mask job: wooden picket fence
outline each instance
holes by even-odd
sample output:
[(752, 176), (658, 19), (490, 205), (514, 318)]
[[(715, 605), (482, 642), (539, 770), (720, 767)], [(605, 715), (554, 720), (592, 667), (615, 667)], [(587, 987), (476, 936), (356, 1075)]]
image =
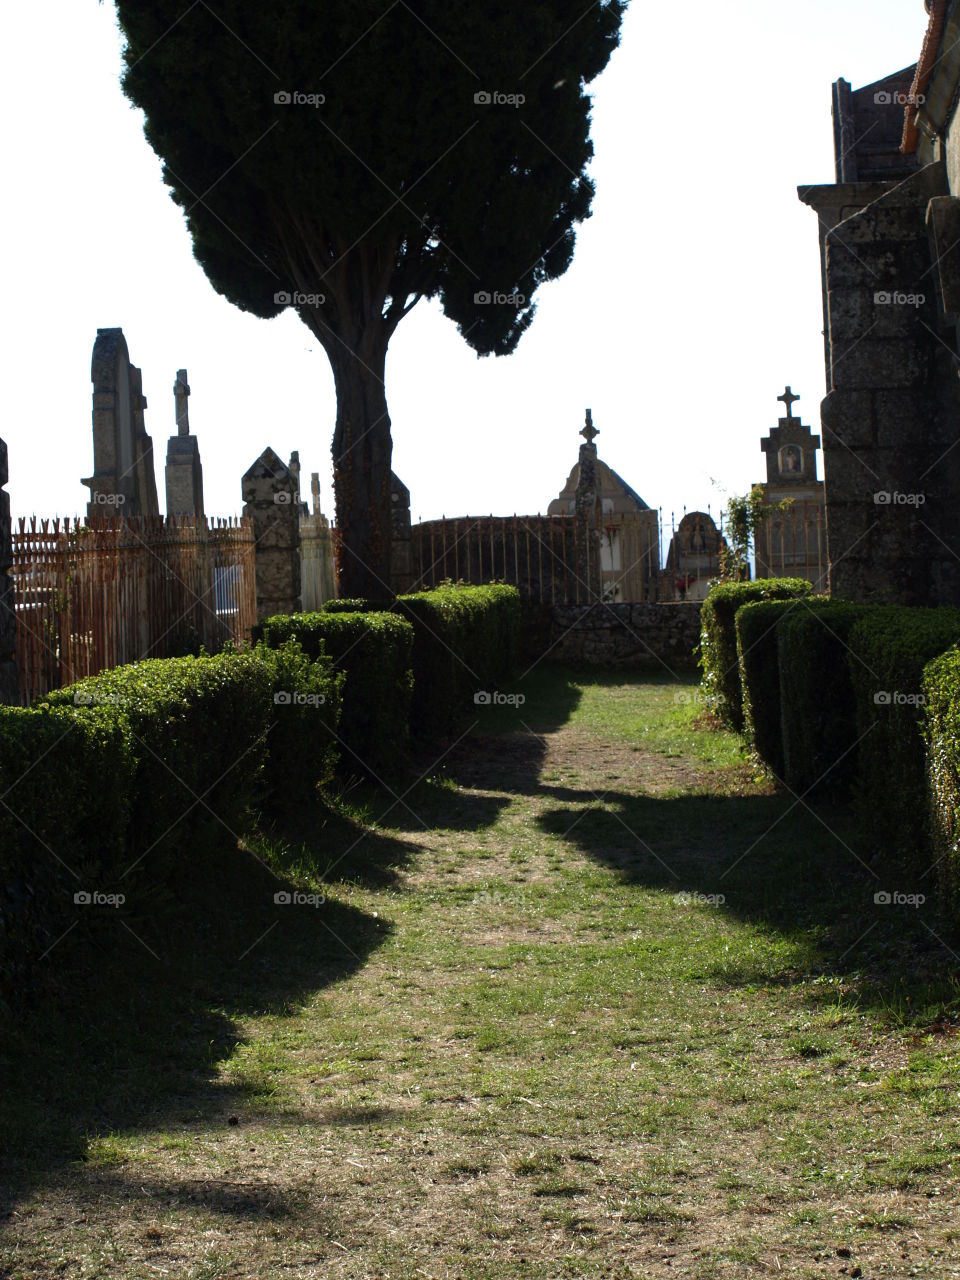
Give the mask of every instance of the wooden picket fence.
[(254, 533), (251, 521), (180, 518), (116, 517), (88, 521), (20, 519), (12, 535), (20, 694), (25, 705), (54, 688), (123, 663), (193, 651), (199, 644), (216, 653), (229, 640), (240, 646), (248, 643), (256, 618)]

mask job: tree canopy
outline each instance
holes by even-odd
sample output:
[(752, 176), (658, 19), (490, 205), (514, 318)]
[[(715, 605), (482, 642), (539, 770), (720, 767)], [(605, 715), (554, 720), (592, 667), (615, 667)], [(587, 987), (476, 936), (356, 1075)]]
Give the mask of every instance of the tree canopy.
[(372, 576), (389, 580), (389, 428), (383, 384), (386, 346), (398, 322), (421, 297), (434, 297), (478, 354), (510, 354), (533, 319), (537, 286), (564, 273), (573, 257), (576, 224), (588, 216), (594, 187), (584, 171), (592, 154), (587, 84), (601, 72), (617, 44), (625, 5), (621, 0), (542, 0), (521, 4), (499, 0), (221, 0), (184, 7), (183, 0), (116, 0), (126, 40), (124, 90), (144, 112), (146, 137), (163, 161), (164, 180), (184, 211), (197, 259), (215, 288), (238, 307), (266, 318), (293, 304), (331, 359), (339, 397), (334, 450), (338, 521), (349, 550), (370, 572), (349, 575), (348, 593), (371, 594)]

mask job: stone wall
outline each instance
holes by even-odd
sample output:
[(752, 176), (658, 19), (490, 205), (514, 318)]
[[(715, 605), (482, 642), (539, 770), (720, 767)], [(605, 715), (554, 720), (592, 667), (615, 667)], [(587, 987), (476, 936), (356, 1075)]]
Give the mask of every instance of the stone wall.
[(13, 704), (18, 702), (18, 675), (16, 661), (16, 620), (14, 608), (14, 588), (9, 572), (12, 561), (10, 513), (9, 495), (3, 491), (8, 479), (7, 446), (0, 438), (0, 704)]
[(575, 606), (555, 606), (552, 611), (550, 660), (575, 664), (582, 663), (657, 670), (666, 673), (676, 670), (689, 670), (696, 665), (695, 651), (699, 643), (701, 605), (697, 603), (645, 603)]

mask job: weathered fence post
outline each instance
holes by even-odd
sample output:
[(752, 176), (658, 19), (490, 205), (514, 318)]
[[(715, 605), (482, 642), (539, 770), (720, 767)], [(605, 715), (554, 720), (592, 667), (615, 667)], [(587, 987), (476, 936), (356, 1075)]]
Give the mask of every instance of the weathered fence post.
[(4, 490), (8, 477), (7, 445), (0, 438), (0, 704), (13, 704), (19, 702), (18, 673), (16, 658), (17, 629), (16, 624), (14, 586), (10, 573), (12, 562), (12, 549), (9, 496)]

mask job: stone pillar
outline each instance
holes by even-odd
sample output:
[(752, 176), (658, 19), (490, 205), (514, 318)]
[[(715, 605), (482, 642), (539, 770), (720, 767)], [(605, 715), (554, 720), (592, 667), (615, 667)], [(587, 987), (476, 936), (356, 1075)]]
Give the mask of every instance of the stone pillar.
[(142, 393), (141, 371), (131, 364), (124, 336), (120, 328), (100, 328), (92, 354), (94, 474), (81, 482), (91, 489), (88, 518), (111, 516), (155, 516), (159, 515), (152, 442), (145, 428), (146, 399)]
[(580, 446), (578, 480), (575, 496), (574, 510), (576, 519), (576, 569), (581, 603), (594, 603), (602, 600), (601, 539), (601, 515), (596, 476), (597, 449), (593, 441), (599, 433), (593, 426), (591, 409), (587, 409), (585, 426), (581, 432), (586, 442)]
[(243, 515), (252, 519), (255, 539), (257, 616), (259, 621), (274, 614), (299, 612), (301, 607), (300, 518), (297, 479), (271, 448), (267, 448), (242, 479)]
[[(844, 193), (844, 217), (825, 233), (823, 267), (828, 333), (827, 395), (821, 409), (831, 593), (851, 600), (927, 605), (960, 603), (960, 544), (954, 519), (960, 487), (960, 404), (957, 393), (956, 333), (938, 298), (935, 257), (928, 238), (928, 211), (946, 191), (945, 168), (937, 162), (896, 184), (864, 184), (865, 203), (850, 211), (858, 185)], [(803, 196), (814, 208), (839, 205), (833, 188), (816, 188)]]
[(414, 576), (412, 570), (410, 501), (409, 490), (391, 470), (391, 588), (397, 596), (412, 589)]
[(186, 369), (180, 369), (173, 389), (176, 405), (177, 435), (170, 437), (168, 441), (165, 471), (166, 507), (168, 516), (176, 515), (202, 519), (204, 515), (203, 480), (197, 437), (190, 433), (187, 401), (190, 394)]
[(9, 495), (3, 490), (8, 478), (7, 445), (0, 438), (0, 704), (15, 704), (19, 702), (16, 645), (17, 640), (14, 586), (9, 572), (12, 564), (12, 551)]

